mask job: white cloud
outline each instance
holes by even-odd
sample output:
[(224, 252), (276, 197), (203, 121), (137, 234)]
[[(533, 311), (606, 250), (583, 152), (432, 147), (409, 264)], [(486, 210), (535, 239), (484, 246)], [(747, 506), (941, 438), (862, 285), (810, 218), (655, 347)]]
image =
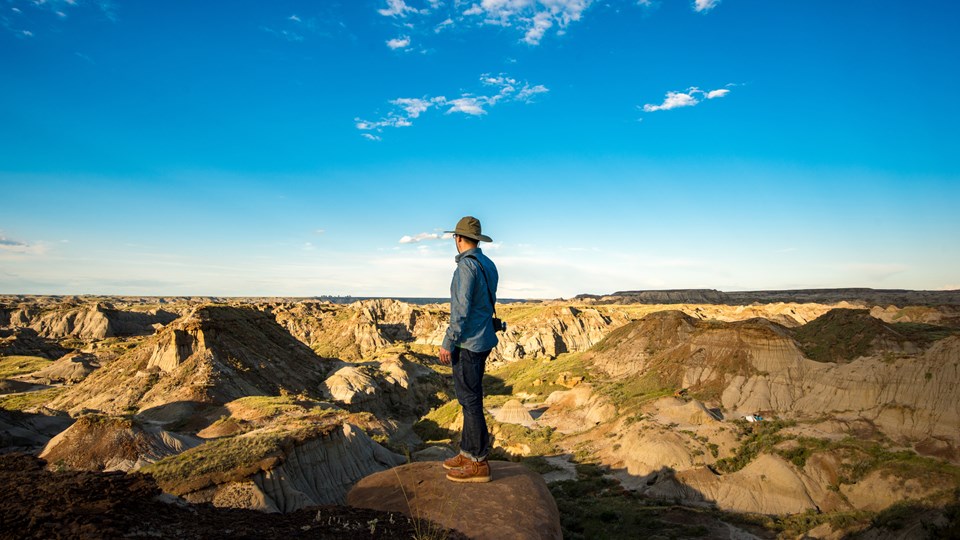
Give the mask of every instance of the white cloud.
[(720, 2), (720, 0), (694, 0), (694, 10), (698, 12), (705, 12), (710, 10), (716, 7)]
[(664, 101), (660, 104), (645, 104), (641, 109), (646, 112), (652, 112), (694, 106), (702, 102), (701, 98), (712, 99), (726, 96), (731, 91), (727, 88), (708, 91), (704, 91), (696, 87), (691, 87), (682, 92), (676, 91), (667, 92)]
[(532, 87), (525, 85), (517, 95), (517, 100), (528, 102), (532, 97), (538, 94), (550, 92), (545, 86), (541, 85), (537, 85)]
[(700, 102), (690, 93), (676, 92), (671, 92), (666, 93), (666, 98), (660, 105), (646, 104), (642, 107), (645, 112), (653, 112), (663, 110), (669, 110), (682, 107), (693, 106)]
[[(492, 95), (469, 93), (463, 93), (457, 98), (448, 98), (443, 96), (416, 98), (399, 98), (388, 101), (395, 109), (379, 120), (373, 121), (355, 118), (355, 126), (358, 130), (382, 132), (383, 128), (411, 126), (413, 121), (432, 108), (444, 108), (446, 114), (460, 113), (472, 116), (481, 116), (487, 114), (488, 109), (500, 103), (509, 102), (531, 103), (533, 96), (549, 92), (545, 85), (531, 85), (503, 74), (494, 75), (484, 74), (480, 78), (481, 85), (496, 88), (496, 93)], [(365, 137), (372, 140), (380, 140), (366, 132)]]
[(447, 239), (452, 238), (452, 235), (448, 233), (428, 233), (425, 232), (414, 235), (405, 235), (399, 239), (399, 243), (402, 244), (418, 243), (423, 241)]
[(407, 114), (409, 118), (417, 118), (434, 104), (430, 100), (413, 98), (399, 98), (389, 102), (392, 104), (401, 107)]
[(400, 36), (402, 37), (390, 39), (391, 40), (386, 41), (386, 45), (390, 48), (394, 50), (399, 49), (404, 49), (409, 47), (411, 42), (409, 36)]
[(531, 45), (538, 45), (548, 29), (554, 25), (550, 14), (546, 12), (539, 12), (533, 18), (532, 25), (527, 31), (524, 36), (523, 41)]
[(301, 18), (294, 14), (289, 17), (288, 16), (288, 20), (296, 22), (301, 22)]
[(484, 24), (519, 28), (523, 33), (522, 41), (531, 45), (538, 45), (550, 28), (557, 28), (557, 35), (562, 35), (569, 24), (580, 20), (583, 12), (592, 5), (593, 0), (481, 0), (480, 4), (475, 3), (461, 13), (466, 17), (482, 17), (480, 23)]
[(374, 141), (379, 141), (383, 140), (379, 136), (368, 133), (362, 133), (361, 136), (369, 140)]
[(451, 106), (446, 113), (451, 113), (458, 112), (473, 116), (477, 116), (486, 114), (486, 112), (483, 108), (485, 103), (487, 100), (475, 97), (462, 97), (457, 99), (449, 100), (446, 104)]
[(454, 21), (450, 18), (448, 18), (443, 21), (437, 24), (434, 28), (434, 33), (439, 33), (445, 29), (454, 26)]
[(420, 11), (407, 5), (404, 0), (386, 0), (387, 7), (378, 10), (378, 13), (384, 16), (397, 17), (405, 17), (409, 13), (420, 13)]

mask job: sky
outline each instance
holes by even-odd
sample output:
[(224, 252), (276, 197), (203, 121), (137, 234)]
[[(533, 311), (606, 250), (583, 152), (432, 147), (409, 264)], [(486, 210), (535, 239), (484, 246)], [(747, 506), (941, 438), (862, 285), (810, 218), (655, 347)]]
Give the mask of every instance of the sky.
[(607, 0), (454, 0), (244, 1), (0, 0), (0, 294), (95, 294), (248, 296), (447, 296), (455, 261), (454, 241), (445, 235), (463, 215), (477, 216), (493, 242), (480, 245), (500, 268), (500, 298), (552, 298), (643, 289), (702, 288), (741, 290), (846, 287), (960, 289), (960, 33), (960, 5), (949, 1)]

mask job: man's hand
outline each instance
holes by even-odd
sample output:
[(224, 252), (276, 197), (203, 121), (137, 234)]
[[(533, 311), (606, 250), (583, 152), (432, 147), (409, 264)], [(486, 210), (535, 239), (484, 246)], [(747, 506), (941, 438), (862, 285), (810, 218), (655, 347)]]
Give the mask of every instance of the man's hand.
[(440, 352), (439, 360), (441, 364), (446, 365), (450, 365), (451, 361), (451, 352), (441, 347)]

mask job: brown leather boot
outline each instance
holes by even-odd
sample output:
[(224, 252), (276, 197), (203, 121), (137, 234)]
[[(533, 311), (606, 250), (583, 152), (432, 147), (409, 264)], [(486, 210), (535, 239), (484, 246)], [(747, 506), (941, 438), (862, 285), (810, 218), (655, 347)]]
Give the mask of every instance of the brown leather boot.
[(446, 478), (454, 482), (469, 483), (483, 483), (492, 481), (488, 460), (478, 461), (467, 459), (467, 463), (460, 468), (451, 470), (447, 473)]
[(451, 458), (447, 459), (443, 462), (443, 467), (448, 470), (457, 469), (461, 468), (468, 462), (473, 461), (466, 457), (462, 454), (458, 453), (457, 455)]

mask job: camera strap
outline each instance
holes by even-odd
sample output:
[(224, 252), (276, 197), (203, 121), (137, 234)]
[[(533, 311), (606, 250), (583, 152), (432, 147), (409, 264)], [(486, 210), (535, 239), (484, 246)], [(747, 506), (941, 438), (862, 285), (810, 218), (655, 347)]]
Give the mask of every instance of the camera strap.
[(490, 284), (482, 264), (476, 256), (472, 255), (465, 256), (476, 261), (483, 275), (487, 290), (488, 294), (493, 310), (493, 315), (496, 319), (496, 313), (495, 300), (492, 292), (490, 288)]

